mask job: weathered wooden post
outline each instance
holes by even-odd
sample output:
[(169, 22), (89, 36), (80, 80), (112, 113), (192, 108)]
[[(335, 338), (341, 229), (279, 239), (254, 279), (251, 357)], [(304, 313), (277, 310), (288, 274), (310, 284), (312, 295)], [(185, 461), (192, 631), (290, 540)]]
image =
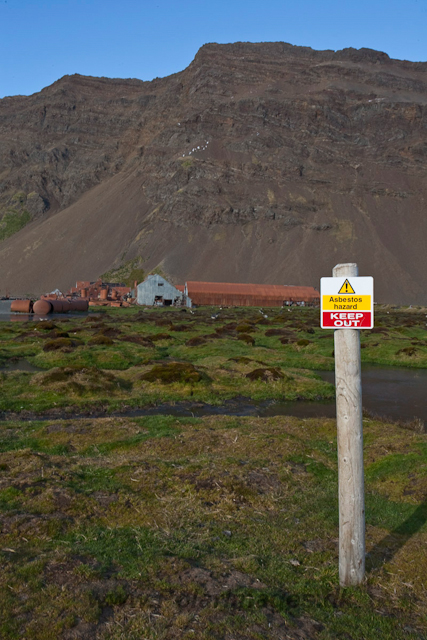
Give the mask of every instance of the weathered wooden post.
[(341, 586), (359, 585), (363, 580), (365, 569), (365, 517), (364, 494), (363, 445), (361, 369), (360, 336), (359, 330), (373, 328), (373, 277), (358, 277), (358, 266), (353, 263), (335, 265), (333, 272), (333, 278), (321, 278), (321, 328), (334, 328), (336, 404), (338, 447), (339, 507), (339, 576)]
[[(359, 585), (363, 580), (365, 571), (365, 521), (362, 404), (360, 333), (358, 329), (335, 329), (334, 334), (336, 402), (338, 453), (339, 496), (339, 577), (341, 586)], [(333, 277), (345, 276), (344, 277), (358, 276), (358, 264), (350, 263), (336, 265), (333, 270)]]

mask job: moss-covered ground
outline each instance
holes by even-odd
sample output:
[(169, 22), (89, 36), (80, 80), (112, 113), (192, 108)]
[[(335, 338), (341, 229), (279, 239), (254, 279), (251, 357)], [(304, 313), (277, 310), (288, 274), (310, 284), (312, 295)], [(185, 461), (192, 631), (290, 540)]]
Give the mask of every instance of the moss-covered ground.
[[(53, 315), (48, 322), (0, 322), (0, 381), (1, 387), (0, 412), (40, 412), (67, 408), (71, 410), (124, 411), (129, 408), (186, 400), (219, 404), (228, 399), (242, 396), (257, 400), (332, 399), (334, 388), (319, 378), (314, 371), (333, 368), (333, 333), (319, 329), (319, 310), (298, 308), (262, 310), (252, 308), (179, 310), (175, 309), (131, 309), (99, 310), (88, 317), (57, 319)], [(426, 309), (383, 309), (377, 311), (375, 330), (361, 332), (363, 362), (408, 367), (427, 367)], [(23, 359), (33, 366), (34, 371), (10, 370), (6, 365)]]
[(1, 639), (52, 640), (90, 639), (127, 640), (155, 639), (294, 640), (419, 640), (427, 637), (427, 504), (427, 436), (379, 421), (365, 420), (367, 567), (365, 583), (359, 588), (339, 589), (337, 543), (338, 538), (336, 432), (334, 421), (325, 419), (208, 417), (197, 419), (156, 416), (132, 419), (126, 417), (57, 421), (0, 423), (0, 557), (0, 635)]
[[(316, 369), (333, 369), (333, 334), (319, 329), (318, 309), (222, 309), (174, 310), (101, 309), (88, 317), (0, 323), (0, 453), (0, 638), (35, 640), (190, 640), (330, 640), (427, 639), (427, 503), (427, 436), (395, 424), (365, 419), (367, 570), (363, 586), (341, 590), (338, 584), (336, 423), (328, 419), (206, 417), (201, 419), (166, 416), (74, 418), (75, 411), (111, 411), (184, 400), (218, 403), (241, 396), (259, 399), (333, 398), (334, 389), (315, 374)], [(375, 330), (361, 332), (363, 361), (375, 364), (427, 367), (426, 309), (378, 309)], [(67, 413), (68, 419), (54, 419), (54, 410)], [(36, 412), (43, 420), (20, 420)]]

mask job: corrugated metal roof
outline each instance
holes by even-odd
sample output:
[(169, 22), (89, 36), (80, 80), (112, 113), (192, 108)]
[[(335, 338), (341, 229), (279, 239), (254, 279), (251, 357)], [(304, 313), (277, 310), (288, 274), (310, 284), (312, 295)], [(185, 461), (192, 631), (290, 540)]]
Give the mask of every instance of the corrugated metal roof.
[(294, 300), (313, 300), (320, 298), (319, 292), (312, 287), (300, 286), (247, 284), (239, 283), (222, 283), (191, 281), (187, 281), (188, 296), (192, 297), (197, 294), (209, 294), (213, 295), (218, 294), (233, 295), (250, 296), (267, 299)]

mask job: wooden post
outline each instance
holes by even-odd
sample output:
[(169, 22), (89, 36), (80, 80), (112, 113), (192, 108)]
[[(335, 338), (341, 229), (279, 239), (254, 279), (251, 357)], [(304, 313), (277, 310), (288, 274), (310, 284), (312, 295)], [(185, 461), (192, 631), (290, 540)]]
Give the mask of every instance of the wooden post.
[[(365, 570), (365, 517), (364, 494), (363, 443), (362, 407), (360, 336), (358, 329), (337, 329), (334, 333), (336, 401), (338, 448), (339, 501), (339, 577), (341, 586), (359, 585), (363, 581)], [(345, 277), (358, 276), (357, 263), (337, 264), (332, 271), (333, 277)]]

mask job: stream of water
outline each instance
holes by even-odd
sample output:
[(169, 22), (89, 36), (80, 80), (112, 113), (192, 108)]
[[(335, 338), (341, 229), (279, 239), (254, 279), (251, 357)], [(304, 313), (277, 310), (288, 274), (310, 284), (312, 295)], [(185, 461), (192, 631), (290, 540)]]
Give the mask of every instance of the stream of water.
[[(427, 381), (427, 369), (405, 369), (394, 367), (367, 366), (362, 367), (362, 400), (364, 408), (373, 414), (390, 418), (394, 420), (413, 421), (416, 417), (427, 423), (427, 403), (426, 399)], [(229, 401), (220, 406), (214, 406), (202, 404), (179, 403), (173, 406), (161, 405), (147, 409), (133, 411), (133, 415), (141, 415), (161, 413), (165, 414), (202, 416), (207, 415), (234, 415), (238, 416), (251, 415), (262, 417), (289, 415), (303, 418), (318, 417), (335, 417), (335, 401), (310, 402), (306, 401), (281, 402), (275, 401), (254, 402), (246, 397)], [(325, 381), (335, 384), (335, 375), (333, 371), (319, 371), (318, 373)]]
[[(366, 366), (362, 367), (362, 382), (363, 408), (374, 414), (396, 420), (411, 421), (417, 418), (427, 423), (427, 404), (426, 400), (427, 378), (427, 369), (406, 369), (389, 367)], [(148, 415), (164, 414), (182, 416), (226, 415), (267, 417), (281, 415), (289, 415), (303, 418), (316, 417), (335, 417), (335, 401), (312, 402), (308, 401), (253, 401), (249, 398), (242, 397), (229, 400), (218, 406), (197, 402), (184, 401), (173, 404), (161, 404), (139, 409), (131, 409), (116, 415), (134, 417)], [(2, 371), (19, 371), (36, 372), (41, 370), (21, 358), (1, 368)], [(334, 371), (322, 371), (318, 374), (326, 381), (335, 384)], [(56, 418), (78, 418), (89, 417), (84, 413), (71, 415), (65, 412)], [(91, 412), (91, 416), (96, 417), (96, 413)]]

